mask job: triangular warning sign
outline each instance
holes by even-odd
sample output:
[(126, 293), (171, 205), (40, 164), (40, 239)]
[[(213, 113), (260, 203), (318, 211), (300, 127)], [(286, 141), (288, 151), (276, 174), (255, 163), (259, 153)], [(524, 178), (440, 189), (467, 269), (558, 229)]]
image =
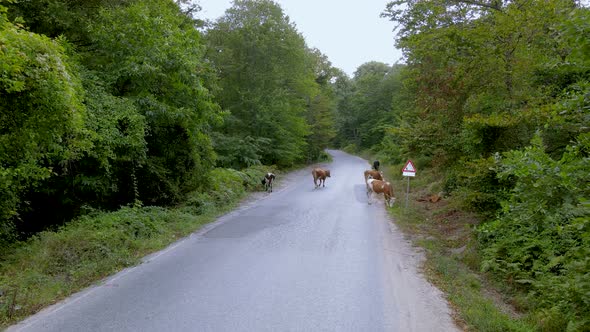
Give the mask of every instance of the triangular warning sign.
[(411, 160), (408, 160), (406, 164), (402, 170), (403, 176), (415, 176), (416, 172), (416, 169), (414, 165)]
[(411, 160), (408, 160), (408, 161), (403, 169), (404, 172), (416, 172), (415, 166), (413, 164)]

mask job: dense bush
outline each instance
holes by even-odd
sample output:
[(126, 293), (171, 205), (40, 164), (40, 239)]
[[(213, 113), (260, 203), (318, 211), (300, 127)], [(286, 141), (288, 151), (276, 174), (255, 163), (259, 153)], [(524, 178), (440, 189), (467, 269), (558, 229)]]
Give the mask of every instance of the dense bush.
[(43, 181), (56, 174), (55, 165), (66, 167), (70, 161), (77, 158), (88, 145), (88, 141), (84, 139), (83, 121), (85, 116), (85, 108), (82, 103), (84, 92), (77, 73), (65, 53), (64, 41), (50, 39), (41, 35), (29, 32), (0, 18), (0, 221), (0, 247), (4, 245), (7, 234), (11, 227), (10, 220), (18, 217), (25, 204), (22, 196), (26, 191), (36, 187)]
[(170, 204), (179, 202), (184, 194), (200, 187), (209, 169), (213, 166), (214, 156), (208, 132), (211, 124), (219, 120), (218, 106), (211, 101), (212, 96), (201, 79), (206, 76), (207, 66), (202, 60), (204, 51), (200, 38), (200, 34), (172, 1), (135, 2), (125, 7), (101, 9), (96, 18), (89, 26), (89, 35), (94, 47), (93, 54), (82, 61), (103, 80), (108, 91), (115, 95), (129, 99), (146, 119), (149, 134), (145, 138), (147, 145), (147, 158), (144, 165), (137, 169), (140, 200), (150, 204)]
[(228, 202), (232, 202), (241, 197), (248, 191), (257, 191), (262, 189), (261, 180), (267, 172), (275, 172), (275, 168), (259, 165), (239, 171), (232, 169), (215, 168), (209, 175), (208, 180), (207, 189), (202, 191), (195, 191), (188, 194), (186, 199), (182, 205), (184, 211), (189, 211), (196, 214), (202, 214), (212, 210), (218, 205), (224, 205)]
[(536, 308), (552, 313), (548, 321), (561, 320), (560, 326), (567, 326), (570, 331), (590, 329), (590, 302), (587, 295), (590, 288), (589, 261), (587, 255), (590, 249), (590, 206), (587, 201), (590, 196), (590, 184), (588, 178), (590, 167), (590, 133), (579, 136), (578, 145), (569, 148), (560, 160), (554, 160), (545, 152), (540, 134), (536, 136), (531, 146), (522, 151), (505, 152), (499, 175), (501, 179), (514, 178), (515, 184), (507, 200), (502, 202), (502, 211), (497, 219), (478, 228), (484, 256), (483, 269), (493, 271), (517, 287), (527, 291)]

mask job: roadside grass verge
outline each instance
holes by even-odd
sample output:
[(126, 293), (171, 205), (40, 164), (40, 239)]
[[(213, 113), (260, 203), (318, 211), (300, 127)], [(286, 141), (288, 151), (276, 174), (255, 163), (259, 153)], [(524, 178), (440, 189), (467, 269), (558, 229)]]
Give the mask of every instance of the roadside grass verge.
[(410, 179), (410, 191), (407, 209), (406, 204), (407, 179), (401, 176), (402, 165), (395, 165), (384, 168), (385, 177), (393, 183), (397, 200), (395, 206), (388, 211), (395, 217), (396, 223), (412, 240), (414, 244), (424, 248), (426, 255), (424, 270), (428, 279), (445, 293), (455, 313), (455, 320), (465, 331), (536, 331), (535, 325), (528, 316), (518, 312), (512, 304), (515, 300), (485, 275), (479, 272), (479, 258), (476, 242), (473, 235), (473, 228), (479, 221), (475, 215), (462, 210), (458, 203), (449, 198), (442, 197), (442, 186), (440, 182), (440, 176), (430, 171), (421, 170), (416, 177)]
[(221, 215), (235, 208), (248, 192), (261, 190), (260, 180), (265, 172), (277, 170), (263, 166), (258, 166), (241, 171), (226, 169), (216, 169), (212, 171), (210, 187), (207, 191), (191, 193), (183, 204), (173, 208), (153, 207), (125, 207), (113, 212), (94, 211), (75, 220), (54, 231), (41, 232), (25, 242), (16, 245), (0, 260), (0, 330), (35, 313), (44, 308), (127, 267), (137, 265), (146, 255), (162, 249), (213, 221)]

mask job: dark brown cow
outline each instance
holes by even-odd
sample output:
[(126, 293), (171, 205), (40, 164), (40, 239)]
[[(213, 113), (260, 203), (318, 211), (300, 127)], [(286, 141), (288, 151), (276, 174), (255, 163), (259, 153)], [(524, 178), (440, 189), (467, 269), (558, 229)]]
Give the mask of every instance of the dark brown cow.
[(367, 190), (368, 204), (371, 204), (373, 194), (378, 194), (376, 195), (382, 194), (384, 195), (385, 203), (386, 205), (391, 207), (395, 201), (396, 198), (394, 196), (392, 187), (390, 183), (385, 181), (373, 179), (370, 175), (367, 181)]
[(382, 172), (375, 170), (366, 170), (364, 173), (365, 182), (367, 182), (369, 176), (376, 180), (384, 180)]
[(324, 188), (325, 186), (325, 181), (326, 177), (331, 177), (330, 172), (330, 170), (325, 170), (321, 168), (313, 168), (312, 173), (314, 181), (315, 188), (318, 188), (321, 184)]

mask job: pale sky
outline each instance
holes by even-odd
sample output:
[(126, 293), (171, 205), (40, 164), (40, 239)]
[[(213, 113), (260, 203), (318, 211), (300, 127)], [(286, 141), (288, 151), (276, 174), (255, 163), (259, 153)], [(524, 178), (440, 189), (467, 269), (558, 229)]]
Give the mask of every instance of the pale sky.
[[(401, 52), (394, 47), (394, 23), (378, 16), (384, 10), (388, 0), (364, 0), (360, 1), (326, 0), (275, 0), (280, 6), (305, 39), (308, 46), (317, 48), (327, 57), (334, 67), (340, 68), (351, 77), (356, 69), (361, 65), (370, 61), (378, 61), (391, 65), (401, 60)], [(197, 16), (203, 19), (214, 20), (224, 14), (225, 10), (231, 6), (231, 0), (197, 0), (203, 9)]]

